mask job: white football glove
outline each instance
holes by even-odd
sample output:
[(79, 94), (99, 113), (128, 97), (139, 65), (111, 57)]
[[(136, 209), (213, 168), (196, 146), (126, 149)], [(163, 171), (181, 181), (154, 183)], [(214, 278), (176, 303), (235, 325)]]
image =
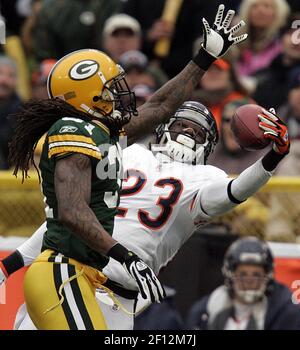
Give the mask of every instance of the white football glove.
[(160, 303), (166, 295), (164, 289), (162, 285), (150, 267), (142, 260), (138, 256), (131, 252), (131, 256), (127, 258), (123, 264), (123, 266), (128, 273), (134, 278), (138, 286), (142, 297), (145, 299), (151, 300), (152, 303), (156, 302)]
[(216, 58), (218, 58), (224, 55), (232, 45), (237, 44), (245, 40), (248, 36), (248, 34), (243, 34), (233, 38), (233, 34), (237, 33), (245, 24), (245, 22), (241, 21), (236, 25), (230, 29), (230, 25), (235, 14), (235, 10), (229, 10), (226, 15), (225, 19), (223, 21), (223, 16), (225, 7), (224, 4), (220, 4), (218, 9), (212, 29), (209, 24), (205, 18), (202, 19), (203, 23), (204, 42), (202, 43), (202, 47), (210, 54)]
[(152, 302), (161, 302), (166, 295), (163, 287), (160, 282), (157, 278), (152, 270), (143, 260), (139, 258), (136, 254), (129, 250), (119, 243), (117, 243), (107, 252), (107, 256), (108, 256), (118, 261), (123, 265), (124, 269), (128, 272), (130, 276), (134, 278), (141, 294), (142, 298), (146, 299)]

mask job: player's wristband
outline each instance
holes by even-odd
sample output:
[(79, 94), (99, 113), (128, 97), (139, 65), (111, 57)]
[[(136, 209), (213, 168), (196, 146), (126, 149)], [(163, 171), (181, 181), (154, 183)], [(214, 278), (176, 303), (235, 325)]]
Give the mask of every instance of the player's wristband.
[(117, 243), (107, 252), (107, 256), (111, 257), (116, 260), (123, 264), (126, 260), (134, 255), (134, 253), (133, 253), (127, 249), (122, 245), (118, 243)]
[(17, 249), (15, 252), (11, 254), (7, 257), (3, 259), (0, 263), (0, 267), (4, 266), (3, 267), (2, 270), (5, 269), (4, 274), (6, 271), (7, 277), (11, 274), (20, 269), (24, 266), (24, 262), (21, 254)]
[(205, 71), (207, 70), (216, 59), (217, 58), (213, 56), (201, 46), (201, 47), (197, 55), (193, 58), (193, 62), (199, 66), (199, 67)]
[(263, 168), (267, 171), (271, 171), (275, 170), (275, 169), (279, 163), (285, 156), (286, 155), (282, 155), (276, 152), (272, 149), (262, 158), (262, 162)]

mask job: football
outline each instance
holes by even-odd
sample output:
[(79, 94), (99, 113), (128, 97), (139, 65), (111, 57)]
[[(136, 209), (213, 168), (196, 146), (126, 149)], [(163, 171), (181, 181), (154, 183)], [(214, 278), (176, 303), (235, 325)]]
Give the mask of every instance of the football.
[(270, 142), (270, 140), (264, 138), (263, 131), (259, 126), (259, 121), (258, 114), (262, 114), (262, 107), (258, 105), (252, 104), (246, 104), (246, 105), (239, 107), (236, 111), (231, 121), (231, 128), (233, 132), (235, 138), (240, 147), (244, 149), (249, 151), (253, 151), (265, 148)]

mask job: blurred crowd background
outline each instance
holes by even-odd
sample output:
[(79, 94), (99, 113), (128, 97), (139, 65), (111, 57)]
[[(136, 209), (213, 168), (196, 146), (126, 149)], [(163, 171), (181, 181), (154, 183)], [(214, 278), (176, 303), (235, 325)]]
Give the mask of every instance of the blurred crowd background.
[(175, 76), (191, 59), (198, 50), (202, 39), (202, 17), (212, 23), (219, 3), (224, 3), (227, 9), (231, 8), (236, 10), (235, 22), (243, 19), (247, 24), (245, 29), (249, 34), (248, 40), (214, 63), (205, 75), (190, 98), (201, 102), (211, 109), (216, 118), (220, 134), (220, 142), (208, 163), (224, 169), (228, 174), (238, 174), (262, 156), (266, 151), (249, 152), (241, 149), (235, 141), (230, 128), (230, 122), (237, 107), (247, 103), (256, 103), (267, 108), (274, 108), (279, 116), (287, 122), (292, 141), (290, 154), (280, 164), (276, 172), (276, 176), (265, 189), (229, 214), (213, 222), (214, 232), (229, 232), (239, 236), (252, 235), (272, 241), (300, 243), (300, 210), (299, 206), (300, 192), (300, 0), (292, 0), (123, 0), (0, 0), (0, 223), (0, 237), (19, 236), (29, 236), (44, 220), (43, 203), (35, 176), (22, 186), (13, 180), (7, 161), (9, 140), (12, 134), (12, 122), (6, 117), (17, 111), (22, 102), (31, 98), (40, 99), (47, 98), (47, 75), (57, 60), (68, 53), (83, 48), (96, 48), (104, 51), (125, 68), (129, 85), (136, 94), (138, 105), (142, 104), (168, 80)]

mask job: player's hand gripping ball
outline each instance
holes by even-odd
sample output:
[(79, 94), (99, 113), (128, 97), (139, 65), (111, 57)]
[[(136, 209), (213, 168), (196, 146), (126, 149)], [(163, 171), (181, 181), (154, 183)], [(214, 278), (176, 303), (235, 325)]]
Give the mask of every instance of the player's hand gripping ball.
[(264, 148), (271, 142), (273, 142), (273, 147), (274, 151), (282, 155), (285, 155), (289, 153), (290, 141), (286, 124), (275, 114), (275, 110), (271, 109), (268, 111), (264, 108), (258, 105), (250, 104), (242, 106), (237, 109), (231, 122), (231, 127), (235, 138), (241, 148), (252, 151)]
[(260, 116), (264, 110), (261, 106), (253, 104), (246, 104), (246, 105), (239, 107), (236, 111), (231, 121), (231, 128), (233, 132), (235, 138), (240, 147), (246, 150), (251, 151), (262, 149), (269, 145), (270, 139), (265, 137), (263, 129), (259, 126), (260, 122), (259, 114)]

